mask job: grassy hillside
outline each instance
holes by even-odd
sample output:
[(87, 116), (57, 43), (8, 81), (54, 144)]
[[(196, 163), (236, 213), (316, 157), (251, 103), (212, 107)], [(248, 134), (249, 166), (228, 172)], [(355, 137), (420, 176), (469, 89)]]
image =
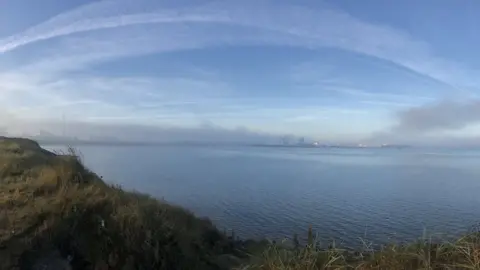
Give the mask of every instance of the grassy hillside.
[(294, 241), (294, 247), (287, 248), (280, 244), (268, 244), (251, 241), (234, 241), (218, 231), (208, 220), (200, 219), (185, 210), (138, 193), (126, 192), (117, 187), (107, 185), (96, 175), (85, 168), (73, 152), (62, 155), (56, 155), (40, 148), (36, 142), (24, 139), (0, 138), (0, 269), (170, 269), (225, 269), (280, 270), (327, 269), (480, 269), (480, 238), (476, 231), (453, 243), (433, 243), (423, 241), (403, 246), (392, 245), (376, 251), (368, 249), (350, 252), (335, 247), (321, 248), (315, 243), (312, 230), (308, 231), (308, 243), (306, 247)]
[(41, 149), (37, 143), (29, 140), (0, 138), (0, 262), (2, 269), (31, 269), (36, 265), (64, 265), (55, 269), (70, 269), (68, 265), (75, 269), (226, 269), (234, 264), (236, 257), (231, 255), (235, 253), (232, 242), (212, 225), (210, 221), (197, 218), (188, 211), (151, 198), (145, 195), (124, 191), (117, 187), (108, 186), (94, 174), (86, 169), (74, 155), (56, 155)]

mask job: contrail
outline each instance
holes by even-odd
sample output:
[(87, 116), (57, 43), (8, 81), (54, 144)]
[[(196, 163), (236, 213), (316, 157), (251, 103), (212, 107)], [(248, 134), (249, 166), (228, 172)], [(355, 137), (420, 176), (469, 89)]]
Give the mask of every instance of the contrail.
[[(280, 4), (275, 1), (252, 1), (245, 0), (241, 1), (224, 1), (212, 2), (191, 6), (173, 7), (175, 2), (161, 1), (144, 2), (140, 1), (129, 1), (122, 3), (118, 1), (99, 2), (83, 6), (56, 16), (47, 21), (16, 35), (0, 40), (0, 54), (8, 52), (31, 43), (81, 32), (142, 24), (190, 23), (213, 23), (234, 25), (253, 28), (296, 37), (295, 45), (303, 47), (313, 48), (330, 47), (354, 52), (386, 60), (442, 83), (458, 91), (457, 85), (464, 83), (465, 79), (472, 80), (475, 76), (465, 77), (465, 69), (456, 63), (434, 56), (429, 48), (428, 44), (413, 38), (407, 34), (387, 26), (377, 25), (359, 20), (344, 12), (326, 8), (321, 8), (316, 10)], [(153, 3), (153, 7), (149, 6), (147, 11), (142, 5)], [(478, 85), (476, 80), (473, 84)]]
[(10, 51), (27, 44), (39, 41), (72, 34), (77, 33), (110, 28), (114, 28), (132, 25), (144, 24), (165, 23), (194, 22), (228, 22), (227, 18), (208, 16), (208, 14), (190, 15), (183, 15), (173, 16), (173, 12), (160, 12), (156, 13), (149, 13), (124, 15), (102, 18), (85, 19), (71, 23), (67, 25), (58, 26), (43, 32), (37, 30), (45, 27), (43, 24), (28, 30), (23, 33), (9, 37), (4, 40), (0, 40), (0, 53), (4, 53)]

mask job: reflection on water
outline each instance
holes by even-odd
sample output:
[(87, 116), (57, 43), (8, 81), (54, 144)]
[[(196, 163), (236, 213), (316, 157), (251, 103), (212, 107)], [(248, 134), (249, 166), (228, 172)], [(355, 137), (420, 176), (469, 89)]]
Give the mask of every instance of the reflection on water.
[[(126, 188), (146, 192), (192, 210), (199, 215), (210, 217), (220, 228), (234, 228), (237, 234), (244, 237), (261, 237), (281, 238), (305, 231), (311, 223), (321, 238), (333, 238), (347, 245), (359, 245), (361, 238), (381, 244), (388, 240), (403, 241), (422, 236), (424, 231), (454, 235), (464, 232), (480, 220), (480, 180), (480, 151), (451, 151), (406, 149), (402, 150), (386, 149), (309, 149), (253, 147), (184, 147), (180, 146), (138, 147), (81, 146), (80, 150), (87, 165), (108, 181), (120, 184)], [(56, 145), (48, 149), (60, 149)]]

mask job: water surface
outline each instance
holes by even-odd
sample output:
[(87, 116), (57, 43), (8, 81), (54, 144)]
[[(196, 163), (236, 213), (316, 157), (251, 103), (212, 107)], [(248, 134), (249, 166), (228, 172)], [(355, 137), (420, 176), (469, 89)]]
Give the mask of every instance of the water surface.
[[(245, 147), (159, 146), (152, 147), (90, 146), (79, 146), (86, 165), (109, 182), (119, 184), (126, 188), (144, 192), (190, 209), (198, 215), (207, 216), (220, 228), (235, 229), (236, 234), (245, 237), (267, 237), (276, 239), (304, 233), (311, 224), (322, 239), (335, 239), (345, 245), (352, 246), (361, 244), (360, 238), (379, 244), (389, 241), (406, 241), (420, 237), (426, 232), (430, 234), (453, 236), (463, 233), (480, 221), (480, 152), (460, 150), (378, 149), (321, 149)], [(49, 149), (61, 149), (61, 146), (45, 146)]]

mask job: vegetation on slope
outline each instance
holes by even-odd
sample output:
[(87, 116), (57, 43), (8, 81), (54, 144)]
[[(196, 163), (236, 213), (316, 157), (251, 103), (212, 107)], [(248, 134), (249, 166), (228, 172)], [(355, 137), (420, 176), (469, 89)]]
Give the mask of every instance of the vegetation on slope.
[(342, 250), (333, 246), (322, 248), (317, 244), (310, 229), (308, 233), (308, 244), (304, 248), (296, 240), (291, 248), (273, 243), (269, 245), (252, 241), (235, 241), (221, 233), (207, 220), (197, 218), (188, 211), (138, 193), (126, 192), (118, 187), (107, 185), (96, 175), (85, 168), (73, 152), (62, 155), (56, 155), (40, 148), (38, 144), (30, 140), (0, 138), (0, 269), (185, 269), (226, 269), (277, 270), (324, 269), (480, 269), (480, 236), (475, 232), (453, 243), (440, 244), (422, 241), (408, 245), (392, 245), (376, 251), (370, 249), (354, 252)]
[(281, 244), (273, 244), (264, 251), (262, 256), (243, 270), (299, 270), (344, 269), (366, 270), (375, 269), (381, 270), (440, 269), (480, 269), (480, 236), (477, 230), (468, 235), (453, 242), (435, 243), (429, 240), (420, 240), (414, 243), (403, 245), (390, 245), (377, 250), (366, 247), (362, 250), (358, 250), (354, 252), (339, 248), (331, 244), (328, 248), (321, 248), (313, 237), (310, 228), (308, 244), (304, 247), (297, 246), (293, 248), (286, 248)]
[(34, 266), (47, 265), (56, 265), (57, 269), (98, 269), (227, 269), (230, 265), (225, 265), (225, 254), (235, 253), (232, 243), (207, 220), (200, 219), (185, 210), (151, 198), (145, 195), (124, 191), (117, 187), (108, 186), (98, 177), (83, 166), (75, 155), (56, 155), (41, 149), (37, 143), (29, 140), (2, 138), (0, 143), (0, 260), (2, 269), (34, 269)]

